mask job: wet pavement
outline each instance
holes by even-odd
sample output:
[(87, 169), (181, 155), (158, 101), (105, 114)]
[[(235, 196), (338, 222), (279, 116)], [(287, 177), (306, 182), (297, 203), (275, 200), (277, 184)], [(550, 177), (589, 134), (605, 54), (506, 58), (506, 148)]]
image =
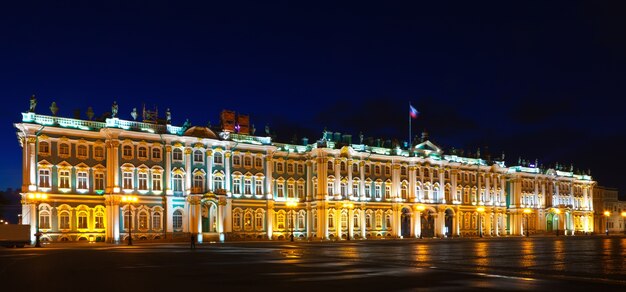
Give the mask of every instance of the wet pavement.
[(155, 244), (136, 242), (135, 246), (99, 244), (50, 244), (42, 248), (0, 249), (0, 287), (16, 288), (22, 291), (40, 290), (91, 291), (135, 291), (200, 288), (205, 289), (234, 289), (238, 291), (280, 289), (386, 291), (439, 290), (463, 291), (468, 290), (575, 290), (602, 289), (606, 291), (626, 291), (626, 237), (538, 237), (532, 238), (391, 240), (326, 242), (271, 242), (205, 243), (192, 250), (184, 243)]

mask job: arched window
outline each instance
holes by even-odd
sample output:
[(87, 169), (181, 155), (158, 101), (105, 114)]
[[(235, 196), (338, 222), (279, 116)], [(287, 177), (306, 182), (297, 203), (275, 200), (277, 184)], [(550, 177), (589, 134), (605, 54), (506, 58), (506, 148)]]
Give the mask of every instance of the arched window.
[(341, 171), (344, 172), (346, 171), (346, 163), (342, 161), (341, 164)]
[(262, 211), (257, 211), (255, 215), (255, 229), (258, 230), (263, 230), (264, 226), (264, 215)]
[(199, 150), (195, 150), (194, 153), (193, 158), (194, 163), (203, 163), (204, 161), (203, 152)]
[(391, 230), (392, 228), (392, 220), (391, 215), (387, 214), (385, 217), (386, 220), (385, 225), (385, 226), (387, 230)]
[(129, 211), (124, 211), (123, 216), (123, 226), (124, 230), (128, 230), (129, 228), (129, 224), (131, 220), (132, 222), (132, 213)]
[(402, 199), (406, 199), (408, 198), (407, 189), (408, 187), (406, 183), (403, 183), (401, 186), (401, 197)]
[(244, 167), (249, 168), (252, 166), (252, 158), (249, 156), (245, 156), (244, 159)]
[(332, 161), (328, 161), (327, 167), (328, 165), (328, 170), (333, 170), (333, 162)]
[(94, 149), (94, 158), (98, 160), (104, 159), (104, 148), (100, 146), (95, 146)]
[(285, 215), (281, 213), (280, 212), (277, 216), (277, 228), (280, 229), (284, 229), (285, 227)]
[(124, 145), (122, 149), (123, 149), (122, 156), (127, 159), (128, 159), (132, 158), (133, 154), (132, 146), (128, 145)]
[(62, 211), (59, 215), (59, 221), (58, 226), (59, 224), (59, 229), (70, 229), (70, 217), (69, 212), (65, 211)]
[(147, 190), (148, 188), (148, 173), (146, 172), (139, 172), (138, 175), (138, 190)]
[(48, 142), (42, 141), (40, 142), (39, 143), (39, 153), (42, 154), (49, 154), (50, 152), (50, 147)]
[(183, 189), (183, 174), (178, 173), (173, 175), (173, 191), (176, 192), (181, 192)]
[(85, 145), (79, 145), (77, 148), (77, 157), (81, 158), (82, 159), (87, 158), (88, 154), (87, 146)]
[(241, 227), (241, 215), (239, 211), (235, 211), (233, 214), (233, 228), (236, 229), (240, 229)]
[(181, 211), (179, 210), (175, 210), (173, 213), (173, 222), (172, 220), (173, 225), (173, 229), (178, 230), (182, 229), (183, 223), (183, 215)]
[(233, 155), (232, 157), (233, 165), (236, 166), (240, 166), (241, 164), (241, 159), (239, 155)]
[(364, 166), (365, 169), (365, 173), (368, 174), (370, 173), (370, 165), (368, 164)]
[(134, 186), (133, 185), (133, 172), (131, 171), (124, 171), (123, 174), (123, 189), (128, 190), (132, 190)]
[(65, 169), (59, 171), (59, 188), (70, 188), (70, 171)]
[(50, 229), (50, 212), (46, 210), (42, 210), (44, 211), (40, 211), (39, 216), (39, 223), (40, 229)]
[(370, 214), (366, 214), (366, 218), (365, 223), (366, 221), (366, 227), (367, 229), (371, 229), (372, 225), (372, 215)]
[(148, 229), (148, 214), (144, 211), (143, 211), (139, 213), (138, 228), (143, 230)]
[(331, 210), (330, 213), (328, 215), (328, 228), (330, 229), (334, 229), (335, 225), (335, 220), (334, 215)]
[(223, 189), (224, 188), (224, 184), (223, 177), (220, 175), (214, 175), (213, 180), (213, 185), (214, 191), (219, 189)]
[(353, 163), (355, 164), (352, 164), (352, 170), (353, 174), (358, 174), (359, 170), (358, 168), (358, 164), (357, 163)]
[(250, 230), (253, 228), (252, 213), (250, 212), (246, 212), (244, 215), (244, 229), (249, 230)]
[(358, 229), (359, 227), (360, 229), (360, 216), (359, 214), (355, 212), (353, 216), (353, 227)]
[(193, 187), (201, 192), (204, 192), (204, 175), (201, 173), (196, 173), (194, 174), (193, 183)]
[(252, 178), (248, 177), (247, 176), (244, 180), (244, 194), (247, 195), (251, 195), (252, 193)]
[(104, 229), (104, 213), (100, 211), (97, 211), (94, 216), (94, 228), (97, 229)]
[(262, 195), (263, 193), (263, 178), (259, 177), (257, 177), (255, 181), (255, 187), (256, 195)]
[(298, 213), (298, 219), (296, 225), (296, 229), (301, 230), (305, 229), (306, 227), (305, 223), (306, 219), (306, 215), (304, 211), (302, 211)]
[(50, 170), (48, 169), (40, 169), (39, 172), (39, 187), (42, 188), (50, 188)]
[(147, 159), (148, 157), (147, 148), (145, 147), (139, 147), (138, 150), (138, 155), (137, 155), (139, 159)]
[(182, 161), (183, 159), (183, 151), (181, 149), (177, 148), (174, 148), (172, 152), (174, 162), (175, 161)]
[(155, 212), (152, 216), (152, 229), (155, 230), (159, 230), (163, 229), (161, 227), (162, 218), (161, 220), (161, 213), (159, 212)]
[(376, 220), (376, 228), (380, 229), (381, 227), (382, 229), (382, 214), (376, 214), (375, 218)]
[(77, 228), (82, 229), (86, 229), (88, 228), (87, 219), (87, 213), (85, 212), (79, 212), (78, 217), (78, 224)]
[(70, 155), (70, 151), (69, 144), (67, 144), (63, 143), (59, 145), (59, 155), (64, 156), (68, 156)]

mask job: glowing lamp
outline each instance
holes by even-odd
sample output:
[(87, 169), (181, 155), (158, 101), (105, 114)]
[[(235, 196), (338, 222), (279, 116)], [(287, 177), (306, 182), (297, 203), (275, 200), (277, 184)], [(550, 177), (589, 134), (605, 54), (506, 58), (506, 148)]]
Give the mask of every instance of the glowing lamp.
[(626, 211), (622, 212), (621, 211), (621, 216), (624, 217), (626, 217)]
[(610, 216), (610, 212), (609, 211), (605, 211), (604, 214), (605, 216), (609, 217)]
[(423, 205), (417, 205), (416, 208), (418, 211), (423, 211), (425, 210), (425, 206)]
[(486, 210), (485, 209), (484, 207), (478, 207), (476, 210), (477, 212), (482, 213)]
[(561, 212), (561, 210), (560, 209), (556, 209), (553, 211), (557, 214), (560, 214)]
[(531, 209), (527, 208), (526, 208), (522, 211), (526, 214), (529, 214), (533, 211)]

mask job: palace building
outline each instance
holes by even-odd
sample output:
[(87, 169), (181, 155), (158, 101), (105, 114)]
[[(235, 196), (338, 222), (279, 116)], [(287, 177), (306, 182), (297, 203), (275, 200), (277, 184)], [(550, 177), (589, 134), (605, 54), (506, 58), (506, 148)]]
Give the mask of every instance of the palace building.
[(22, 121), (15, 124), (23, 156), (22, 223), (31, 225), (32, 233), (41, 232), (43, 241), (93, 241), (122, 242), (131, 234), (134, 240), (168, 240), (196, 236), (199, 242), (249, 239), (266, 240), (303, 239), (319, 240), (434, 237), (503, 236), (550, 232), (571, 235), (594, 231), (592, 192), (596, 184), (590, 176), (561, 169), (544, 169), (529, 163), (507, 167), (503, 161), (492, 161), (445, 152), (424, 134), (420, 143), (409, 149), (376, 144), (352, 143), (350, 136), (325, 131), (320, 139), (309, 144), (305, 138), (299, 145), (274, 142), (270, 136), (255, 136), (248, 117), (224, 110), (219, 127), (172, 125), (169, 110), (166, 119), (159, 119), (144, 110), (143, 121), (136, 121), (137, 113), (133, 109), (132, 120), (119, 119), (115, 103), (110, 117), (99, 120), (66, 118), (36, 113), (32, 99), (30, 111), (22, 113)]

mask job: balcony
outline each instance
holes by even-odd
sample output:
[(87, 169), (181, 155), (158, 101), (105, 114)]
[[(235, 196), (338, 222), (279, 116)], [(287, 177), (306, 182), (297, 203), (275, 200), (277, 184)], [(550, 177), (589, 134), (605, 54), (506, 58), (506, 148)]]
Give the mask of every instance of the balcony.
[(190, 193), (193, 194), (202, 194), (204, 193), (204, 189), (201, 187), (194, 187), (190, 188)]

